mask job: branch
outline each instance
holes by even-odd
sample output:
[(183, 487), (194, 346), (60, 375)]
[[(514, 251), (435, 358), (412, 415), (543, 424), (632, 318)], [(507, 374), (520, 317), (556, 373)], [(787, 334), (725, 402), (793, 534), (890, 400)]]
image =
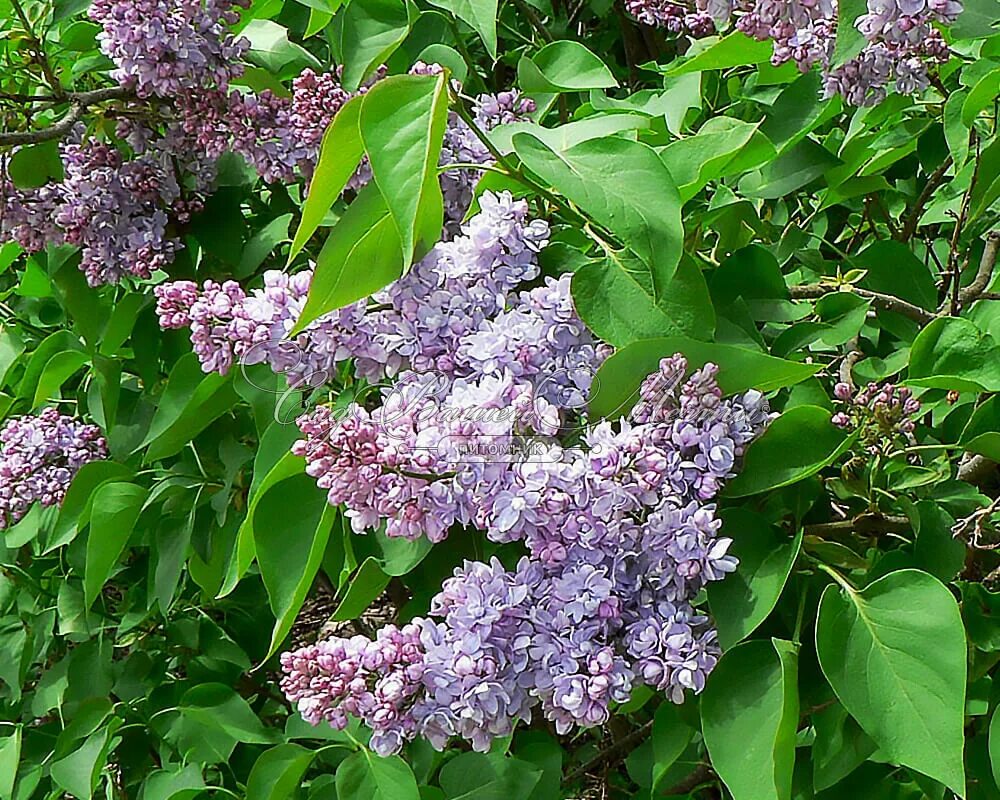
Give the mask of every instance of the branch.
[(980, 298), (988, 286), (992, 278), (998, 255), (1000, 251), (1000, 231), (989, 232), (976, 276), (968, 286), (960, 290), (959, 295), (960, 305), (964, 306), (970, 302)]
[(699, 764), (695, 769), (679, 782), (662, 793), (662, 794), (670, 796), (682, 795), (687, 794), (698, 786), (711, 778), (713, 774), (711, 768), (704, 764)]
[(950, 154), (944, 161), (929, 177), (912, 209), (905, 219), (902, 228), (896, 238), (900, 241), (906, 243), (915, 235), (924, 209), (933, 194), (943, 181), (946, 174), (952, 163)]
[(562, 781), (563, 785), (569, 784), (585, 776), (597, 767), (608, 761), (614, 761), (626, 755), (636, 746), (640, 743), (651, 733), (654, 721), (650, 721), (641, 726), (600, 752), (582, 765), (568, 774)]
[(820, 523), (804, 526), (804, 532), (809, 535), (836, 535), (848, 533), (902, 533), (910, 531), (912, 527), (910, 520), (906, 516), (885, 515), (874, 513), (863, 513), (851, 519)]
[(977, 486), (981, 485), (986, 482), (988, 477), (995, 471), (997, 464), (984, 456), (967, 453), (960, 464), (957, 473), (958, 479)]
[[(871, 300), (873, 305), (881, 309), (899, 313), (923, 325), (928, 324), (939, 316), (935, 313), (922, 308), (894, 296), (852, 286), (849, 290), (860, 297)], [(790, 287), (791, 297), (795, 299), (812, 299), (819, 298), (839, 289), (823, 284), (807, 284)]]
[(124, 87), (111, 87), (102, 89), (67, 94), (66, 99), (70, 104), (70, 109), (59, 121), (47, 128), (37, 130), (20, 132), (0, 132), (0, 146), (32, 144), (61, 138), (71, 131), (74, 126), (81, 118), (88, 107), (105, 101), (127, 99), (132, 93)]

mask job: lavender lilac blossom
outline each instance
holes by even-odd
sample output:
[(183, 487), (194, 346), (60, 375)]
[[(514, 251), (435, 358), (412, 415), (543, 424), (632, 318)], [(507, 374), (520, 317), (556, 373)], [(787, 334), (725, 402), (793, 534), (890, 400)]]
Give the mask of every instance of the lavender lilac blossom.
[(712, 19), (720, 29), (735, 21), (736, 29), (758, 40), (773, 42), (772, 64), (777, 66), (793, 60), (804, 73), (817, 64), (822, 70), (825, 98), (841, 95), (852, 106), (871, 106), (883, 100), (890, 88), (901, 94), (913, 94), (929, 87), (929, 67), (948, 60), (948, 48), (937, 26), (953, 24), (964, 7), (958, 0), (868, 0), (867, 13), (858, 17), (853, 23), (867, 42), (860, 54), (841, 65), (833, 65), (833, 57), (837, 34), (838, 6), (836, 0), (697, 0), (694, 9), (672, 0), (627, 0), (628, 11), (641, 22), (697, 37), (712, 33)]
[[(300, 421), (306, 438), (295, 446), (333, 501), (371, 508), (364, 525), (376, 525), (385, 511), (391, 527), (411, 516), (403, 509), (377, 505), (408, 494), (399, 484), (379, 484), (395, 465), (406, 463), (407, 471), (389, 481), (414, 480), (412, 468), (428, 470), (422, 488), (459, 486), (459, 492), (436, 495), (449, 525), (427, 525), (432, 516), (412, 516), (418, 527), (393, 531), (398, 535), (429, 535), (437, 541), (454, 522), (477, 525), (497, 542), (522, 541), (529, 553), (510, 571), (494, 559), (489, 563), (465, 562), (431, 602), (429, 618), (416, 618), (400, 632), (391, 626), (374, 638), (333, 639), (283, 655), (283, 691), (310, 722), (343, 727), (353, 714), (373, 730), (372, 748), (380, 754), (392, 754), (417, 735), (441, 749), (452, 736), (467, 740), (480, 752), (538, 710), (562, 732), (606, 722), (611, 702), (624, 702), (637, 682), (647, 683), (680, 703), (686, 691), (699, 692), (721, 653), (713, 625), (692, 603), (707, 582), (721, 579), (735, 568), (711, 500), (737, 469), (745, 447), (771, 419), (766, 402), (758, 391), (723, 399), (710, 364), (686, 378), (686, 360), (676, 354), (642, 384), (635, 419), (600, 423), (585, 432), (583, 448), (565, 448), (551, 438), (551, 426), (529, 414), (508, 428), (512, 437), (520, 424), (544, 435), (529, 457), (484, 462), (468, 456), (454, 462), (447, 447), (428, 455), (417, 446), (421, 432), (455, 435), (439, 405), (428, 415), (423, 401), (389, 410), (417, 432), (394, 442), (386, 425), (370, 425), (380, 411), (339, 421), (322, 409)], [(458, 427), (458, 433), (503, 435), (503, 425)], [(484, 399), (478, 391), (465, 384), (457, 392), (464, 402)], [(385, 638), (397, 642), (386, 659)], [(406, 378), (410, 387), (423, 385), (421, 377)], [(347, 493), (367, 493), (361, 503)]]
[(60, 504), (74, 475), (86, 463), (107, 457), (106, 442), (97, 426), (85, 424), (50, 407), (33, 416), (11, 418), (0, 432), (0, 530), (12, 526), (25, 516), (35, 502), (47, 507)]

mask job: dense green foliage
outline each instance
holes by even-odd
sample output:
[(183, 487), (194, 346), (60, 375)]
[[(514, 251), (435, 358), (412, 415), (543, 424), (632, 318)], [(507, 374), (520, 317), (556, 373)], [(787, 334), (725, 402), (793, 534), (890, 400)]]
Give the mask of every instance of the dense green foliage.
[[(151, 288), (167, 276), (90, 288), (69, 244), (28, 255), (13, 241), (0, 247), (0, 422), (53, 405), (101, 426), (111, 454), (77, 472), (60, 507), (34, 509), (0, 539), (0, 800), (52, 797), (398, 800), (715, 797), (755, 800), (822, 798), (1000, 798), (1000, 686), (993, 685), (1000, 654), (1000, 306), (994, 285), (1000, 211), (1000, 36), (996, 1), (970, 2), (948, 37), (952, 53), (925, 92), (858, 109), (820, 95), (820, 74), (770, 65), (771, 47), (734, 32), (691, 43), (639, 25), (606, 0), (420, 0), (254, 0), (236, 25), (253, 43), (241, 85), (280, 92), (304, 68), (342, 64), (344, 86), (356, 87), (380, 64), (401, 75), (417, 60), (445, 65), (445, 75), (386, 79), (342, 110), (328, 131), (307, 201), (304, 180), (264, 182), (239, 159), (226, 154), (205, 208), (177, 231), (186, 246), (165, 269), (170, 278), (252, 281), (265, 270), (316, 262), (316, 276), (298, 326), (372, 293), (399, 276), (435, 243), (442, 225), (437, 156), (450, 109), (468, 117), (468, 94), (518, 87), (538, 104), (532, 118), (490, 132), (494, 161), (477, 189), (509, 190), (552, 224), (553, 241), (540, 258), (550, 275), (570, 270), (578, 315), (617, 352), (602, 366), (589, 403), (590, 419), (617, 418), (662, 357), (682, 351), (692, 364), (717, 363), (725, 392), (760, 388), (778, 413), (718, 502), (739, 570), (706, 592), (725, 652), (703, 693), (678, 706), (641, 685), (605, 726), (561, 736), (540, 717), (483, 755), (457, 745), (440, 754), (419, 738), (388, 759), (371, 754), (360, 725), (341, 732), (306, 724), (277, 689), (278, 653), (332, 631), (366, 633), (386, 619), (419, 616), (456, 565), (498, 551), (479, 531), (462, 531), (437, 544), (355, 534), (291, 453), (295, 414), (318, 398), (348, 401), (355, 388), (343, 374), (315, 394), (291, 389), (263, 363), (223, 375), (203, 373), (184, 332), (159, 330)], [(39, 106), (22, 98), (60, 86), (77, 93), (114, 85), (83, 0), (0, 0), (0, 116), (5, 133), (42, 132), (76, 111), (92, 133), (114, 138), (112, 106), (78, 108), (65, 96)], [(851, 410), (833, 387), (891, 380), (911, 388), (922, 406), (911, 433), (871, 416), (839, 426), (830, 419)], [(0, 185), (39, 186), (63, 172), (54, 139), (5, 140), (0, 134)], [(341, 191), (366, 156), (379, 184), (346, 204)]]

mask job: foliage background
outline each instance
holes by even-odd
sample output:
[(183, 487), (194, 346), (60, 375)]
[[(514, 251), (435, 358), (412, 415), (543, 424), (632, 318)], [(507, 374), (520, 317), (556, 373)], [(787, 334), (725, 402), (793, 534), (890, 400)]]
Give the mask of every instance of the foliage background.
[[(589, 797), (886, 798), (1000, 797), (1000, 732), (991, 732), (1000, 695), (993, 683), (1000, 647), (996, 506), (1000, 485), (1000, 315), (993, 291), (1000, 176), (997, 99), (1000, 84), (1000, 8), (990, 0), (971, 1), (951, 34), (952, 56), (927, 92), (858, 110), (819, 96), (819, 75), (769, 66), (770, 47), (736, 33), (691, 45), (635, 23), (609, 1), (453, 0), (254, 0), (236, 25), (253, 43), (246, 81), (258, 88), (286, 83), (306, 66), (341, 64), (358, 79), (380, 63), (403, 73), (417, 60), (442, 62), (473, 92), (518, 86), (539, 102), (535, 118), (493, 138), (500, 164), (482, 183), (526, 196), (556, 225), (545, 268), (572, 271), (578, 312), (619, 353), (605, 366), (590, 408), (595, 417), (613, 413), (661, 357), (680, 349), (695, 363), (716, 360), (728, 388), (757, 386), (781, 413), (725, 493), (723, 517), (742, 566), (708, 596), (727, 652), (703, 695), (677, 707), (641, 688), (604, 728), (558, 738), (543, 722), (523, 729), (488, 755), (412, 743), (401, 758), (374, 758), (360, 728), (339, 732), (306, 726), (276, 689), (276, 652), (330, 631), (363, 631), (384, 618), (418, 615), (456, 563), (491, 546), (471, 531), (435, 547), (349, 533), (338, 515), (317, 549), (317, 520), (324, 498), (286, 450), (298, 432), (288, 422), (299, 403), (264, 366), (205, 377), (182, 334), (158, 330), (148, 284), (87, 288), (71, 247), (26, 257), (12, 242), (0, 249), (0, 420), (60, 401), (104, 428), (113, 457), (80, 470), (61, 509), (32, 511), (0, 543), (0, 798), (338, 797), (342, 800), (540, 800)], [(264, 184), (235, 159), (226, 159), (207, 208), (191, 221), (170, 276), (246, 280), (285, 263), (302, 210), (302, 185)], [(24, 19), (0, 0), (0, 109), (7, 131), (42, 130), (66, 110), (58, 105), (31, 119), (12, 97), (44, 81), (44, 66), (75, 92), (106, 86), (110, 63), (100, 54), (85, 0), (23, 3)], [(833, 383), (880, 381), (898, 374), (924, 404), (913, 444), (874, 456), (831, 422)], [(621, 204), (659, 218), (682, 215), (684, 256), (660, 298), (627, 280), (640, 237), (614, 223)], [(53, 141), (0, 151), (5, 173), (21, 187), (42, 183), (61, 169)], [(344, 206), (318, 201), (295, 249), (313, 258)], [(641, 142), (658, 155), (674, 193), (621, 142)], [(584, 230), (608, 226), (621, 245), (602, 250)], [(586, 168), (577, 181), (552, 154), (568, 151)], [(337, 170), (347, 148), (330, 147), (323, 163)], [(106, 132), (112, 123), (94, 110), (87, 124)], [(409, 122), (389, 114), (387, 140)]]

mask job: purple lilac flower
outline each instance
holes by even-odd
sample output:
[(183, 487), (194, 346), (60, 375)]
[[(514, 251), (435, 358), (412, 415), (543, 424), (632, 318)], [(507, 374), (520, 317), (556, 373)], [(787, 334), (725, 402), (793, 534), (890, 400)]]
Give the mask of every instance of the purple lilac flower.
[[(453, 524), (475, 524), (498, 542), (523, 541), (529, 554), (510, 572), (497, 561), (464, 564), (430, 603), (431, 618), (412, 622), (420, 632), (420, 667), (394, 683), (393, 695), (406, 701), (378, 719), (352, 710), (342, 688), (354, 674), (355, 660), (345, 649), (373, 647), (370, 640), (334, 640), (283, 656), (285, 692), (308, 718), (343, 726), (351, 713), (373, 727), (373, 747), (382, 754), (395, 753), (409, 737), (422, 736), (440, 750), (451, 737), (462, 737), (482, 752), (538, 709), (561, 733), (606, 722), (613, 702), (625, 702), (636, 682), (647, 683), (679, 704), (687, 691), (700, 692), (721, 653), (712, 621), (692, 604), (706, 583), (722, 579), (737, 567), (710, 500), (736, 471), (746, 445), (762, 431), (772, 416), (758, 391), (725, 399), (715, 380), (717, 368), (709, 364), (686, 378), (687, 361), (675, 354), (643, 383), (636, 421), (602, 422), (585, 433), (583, 447), (567, 448), (552, 441), (528, 455), (488, 463), (454, 459), (448, 446), (424, 451), (412, 444), (446, 441), (457, 435), (511, 436), (515, 426), (456, 424), (446, 412), (495, 399), (499, 409), (510, 402), (489, 375), (475, 382), (443, 376), (439, 399), (414, 401), (407, 394), (426, 389), (430, 376), (408, 373), (400, 378), (404, 388), (375, 411), (358, 410), (344, 420), (333, 420), (331, 411), (321, 408), (299, 422), (307, 438), (295, 446), (323, 487), (332, 489), (331, 502), (344, 502), (357, 530), (385, 522), (398, 536), (425, 533), (436, 540)], [(352, 683), (366, 698), (379, 674)], [(436, 486), (441, 491), (418, 502), (413, 514), (403, 506)], [(346, 652), (340, 659), (321, 660), (327, 649)], [(418, 526), (404, 532), (402, 520), (412, 518)], [(501, 385), (514, 386), (508, 369)], [(397, 675), (395, 661), (384, 674)]]
[(85, 424), (50, 407), (33, 416), (16, 417), (9, 420), (0, 432), (0, 530), (17, 523), (36, 501), (46, 507), (60, 504), (74, 475), (86, 463), (107, 457), (106, 442), (97, 426)]
[(133, 88), (140, 97), (155, 95), (167, 99), (188, 91), (216, 87), (226, 89), (230, 80), (242, 73), (241, 58), (250, 45), (246, 37), (235, 37), (227, 28), (240, 18), (234, 7), (250, 7), (248, 0), (96, 0), (89, 9), (89, 16), (103, 28), (98, 37), (102, 51), (116, 64), (115, 79), (124, 86)]

